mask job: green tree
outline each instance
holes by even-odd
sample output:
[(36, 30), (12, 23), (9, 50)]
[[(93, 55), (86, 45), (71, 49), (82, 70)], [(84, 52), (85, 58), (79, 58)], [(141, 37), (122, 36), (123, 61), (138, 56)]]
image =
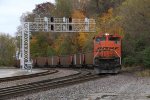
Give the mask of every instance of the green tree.
[(55, 16), (60, 17), (70, 17), (72, 10), (72, 2), (71, 4), (72, 0), (56, 0), (56, 12)]
[(15, 39), (12, 37), (3, 33), (0, 33), (0, 65), (3, 66), (12, 66), (14, 63), (14, 58), (15, 60), (14, 56), (15, 57), (16, 46), (15, 42), (16, 43)]
[(117, 7), (125, 0), (90, 0), (87, 5), (87, 7), (86, 11), (89, 17), (90, 16), (97, 15), (95, 16), (100, 15), (103, 13), (104, 13), (108, 11), (108, 9)]
[(143, 61), (145, 66), (149, 68), (150, 68), (150, 47), (149, 47), (147, 48), (143, 51), (144, 56), (143, 59)]
[(31, 56), (33, 57), (42, 56), (46, 56), (44, 57), (52, 55), (51, 54), (50, 51), (47, 50), (52, 50), (51, 52), (53, 52), (53, 51), (52, 46), (51, 48), (52, 44), (53, 41), (52, 41), (50, 33), (38, 32), (36, 34), (35, 32), (32, 36), (31, 43)]
[(120, 6), (119, 11), (119, 15), (123, 17), (122, 18), (121, 22), (123, 29), (124, 27), (125, 35), (123, 41), (123, 50), (125, 59), (127, 59), (127, 58), (129, 55), (135, 59), (136, 64), (144, 64), (145, 66), (145, 63), (143, 59), (143, 58), (147, 57), (142, 53), (147, 51), (144, 50), (147, 50), (150, 46), (149, 41), (150, 37), (149, 32), (150, 34), (150, 27), (149, 29), (150, 23), (150, 4), (150, 0), (127, 0)]

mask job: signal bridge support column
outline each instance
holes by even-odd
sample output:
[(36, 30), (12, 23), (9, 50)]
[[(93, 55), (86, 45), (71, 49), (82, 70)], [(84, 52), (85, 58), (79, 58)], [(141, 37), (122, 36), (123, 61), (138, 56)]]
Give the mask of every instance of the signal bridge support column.
[(21, 50), (21, 57), (20, 62), (22, 69), (24, 69), (31, 70), (32, 68), (32, 63), (30, 57), (30, 36), (29, 32), (30, 34), (29, 28), (29, 24), (31, 23), (27, 22), (23, 22), (22, 25), (22, 43), (21, 47), (22, 45)]
[(73, 19), (62, 17), (64, 18), (56, 18), (50, 17), (52, 18), (43, 17), (45, 18), (35, 18), (35, 21), (33, 22), (22, 22), (22, 26), (21, 39), (21, 44), (20, 55), (21, 53), (20, 61), (20, 65), (22, 69), (31, 70), (32, 70), (32, 62), (30, 56), (30, 32), (95, 32), (95, 20), (93, 19), (87, 19), (89, 18), (81, 19)]

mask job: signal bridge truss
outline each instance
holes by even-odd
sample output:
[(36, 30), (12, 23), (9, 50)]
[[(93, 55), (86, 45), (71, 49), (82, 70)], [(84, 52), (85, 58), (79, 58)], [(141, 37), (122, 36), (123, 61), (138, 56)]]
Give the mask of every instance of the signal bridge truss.
[(20, 58), (20, 67), (21, 65), (22, 69), (31, 70), (32, 68), (32, 62), (30, 56), (30, 32), (95, 32), (95, 20), (93, 19), (87, 19), (89, 18), (82, 19), (78, 19), (64, 18), (66, 17), (60, 18), (56, 18), (50, 17), (52, 18), (43, 17), (45, 18), (35, 18), (34, 22), (22, 22), (21, 31), (21, 41)]

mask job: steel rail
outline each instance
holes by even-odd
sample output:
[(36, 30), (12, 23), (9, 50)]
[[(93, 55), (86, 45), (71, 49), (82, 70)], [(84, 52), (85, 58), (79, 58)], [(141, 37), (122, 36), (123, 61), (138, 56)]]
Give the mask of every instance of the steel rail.
[(59, 71), (57, 70), (46, 70), (46, 71), (32, 74), (26, 75), (14, 76), (10, 77), (0, 78), (0, 83), (3, 82), (13, 81), (18, 80), (30, 78), (42, 76), (44, 76), (56, 73)]
[(4, 99), (2, 100), (14, 97), (24, 95), (22, 94), (27, 94), (32, 92), (36, 92), (47, 89), (52, 89), (64, 86), (73, 84), (78, 83), (79, 83), (89, 80), (97, 78), (99, 78), (99, 76), (86, 71), (78, 73), (68, 76), (66, 76), (58, 78), (46, 80), (32, 83), (21, 85), (11, 87), (3, 88), (0, 89), (0, 95), (1, 99)]

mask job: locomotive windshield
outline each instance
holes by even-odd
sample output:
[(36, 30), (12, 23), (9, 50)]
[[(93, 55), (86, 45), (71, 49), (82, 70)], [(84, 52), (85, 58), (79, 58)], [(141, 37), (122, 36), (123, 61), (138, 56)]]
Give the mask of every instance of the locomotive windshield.
[(95, 41), (99, 43), (101, 41), (105, 41), (106, 39), (106, 37), (97, 37)]
[(120, 38), (118, 37), (109, 37), (109, 41), (113, 41), (117, 44), (119, 44)]

